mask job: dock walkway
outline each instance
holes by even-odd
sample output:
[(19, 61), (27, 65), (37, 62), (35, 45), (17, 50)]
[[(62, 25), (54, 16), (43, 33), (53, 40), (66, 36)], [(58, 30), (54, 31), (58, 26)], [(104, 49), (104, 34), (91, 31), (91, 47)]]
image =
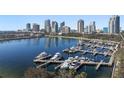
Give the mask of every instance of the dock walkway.
[(98, 70), (100, 67), (103, 61), (102, 61), (96, 66), (96, 70)]

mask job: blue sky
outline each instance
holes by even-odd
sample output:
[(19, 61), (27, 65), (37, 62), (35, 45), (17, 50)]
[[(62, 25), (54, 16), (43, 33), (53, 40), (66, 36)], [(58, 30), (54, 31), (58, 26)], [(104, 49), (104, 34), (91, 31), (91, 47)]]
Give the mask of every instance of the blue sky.
[[(97, 28), (103, 29), (101, 28), (109, 26), (108, 25), (109, 17), (110, 19), (111, 15), (40, 15), (42, 16), (38, 15), (0, 15), (0, 30), (14, 30), (21, 29), (25, 28), (26, 23), (36, 23), (40, 24), (41, 28), (45, 27), (44, 26), (44, 20), (49, 19), (55, 21), (57, 21), (59, 23), (63, 21), (65, 21), (66, 25), (72, 27), (70, 28), (75, 29), (77, 25), (77, 21), (80, 19), (83, 19), (85, 23), (85, 26), (89, 24), (92, 21), (96, 21), (96, 24)], [(120, 20), (122, 29), (124, 28), (124, 16), (120, 16)]]

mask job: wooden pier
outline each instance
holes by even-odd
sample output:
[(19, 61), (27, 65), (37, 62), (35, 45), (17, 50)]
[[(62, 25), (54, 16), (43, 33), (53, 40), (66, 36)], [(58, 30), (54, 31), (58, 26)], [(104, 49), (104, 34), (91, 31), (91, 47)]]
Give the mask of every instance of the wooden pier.
[(39, 68), (46, 65), (51, 63), (55, 63), (59, 64), (64, 63), (64, 61), (54, 60), (43, 60), (37, 59), (33, 61), (36, 63), (43, 63), (39, 65), (35, 68)]
[(98, 70), (101, 65), (103, 61), (102, 61), (96, 66), (96, 70)]
[(42, 64), (37, 66), (36, 68), (39, 68), (46, 65), (50, 63), (50, 61), (49, 61), (47, 62), (46, 62)]
[(79, 52), (83, 52), (83, 54), (88, 53), (93, 53), (93, 55), (99, 54), (102, 55), (107, 56), (107, 55), (111, 56), (112, 55), (108, 53), (96, 52), (92, 51), (94, 52), (90, 51), (84, 50), (79, 50)]
[[(106, 66), (112, 66), (113, 62), (113, 57), (111, 58), (110, 59), (109, 63), (106, 63), (102, 61), (100, 62), (87, 61), (81, 60), (80, 62), (80, 66), (79, 64), (76, 68), (75, 66), (75, 70), (76, 70), (83, 65), (96, 65), (96, 70), (98, 70), (99, 69), (101, 65)], [(39, 68), (48, 64), (53, 63), (59, 64), (59, 65), (55, 67), (55, 70), (60, 68), (61, 66), (65, 61), (63, 60), (55, 60), (57, 61), (53, 60), (40, 60), (38, 59), (33, 61), (36, 63), (44, 63), (39, 65), (35, 68)]]
[(50, 61), (52, 63), (63, 63), (65, 61), (63, 60), (43, 60), (38, 59), (34, 60), (34, 63), (44, 63)]
[[(103, 61), (99, 62), (88, 61), (80, 60), (80, 65), (76, 66), (74, 69), (76, 70), (83, 65), (96, 65), (96, 70), (98, 70), (99, 69), (101, 65), (108, 66), (112, 66), (114, 59), (114, 53), (116, 52), (114, 52), (111, 57), (108, 63), (104, 62)], [(37, 63), (43, 63), (39, 65), (35, 68), (39, 68), (48, 64), (52, 63), (59, 64), (59, 65), (55, 67), (55, 70), (60, 68), (61, 66), (65, 61), (66, 60), (47, 60), (35, 59), (34, 62)], [(72, 60), (72, 62), (73, 62), (73, 61)]]
[(59, 65), (54, 68), (55, 70), (59, 69), (62, 65), (63, 63)]
[(80, 64), (73, 69), (77, 70), (84, 64)]

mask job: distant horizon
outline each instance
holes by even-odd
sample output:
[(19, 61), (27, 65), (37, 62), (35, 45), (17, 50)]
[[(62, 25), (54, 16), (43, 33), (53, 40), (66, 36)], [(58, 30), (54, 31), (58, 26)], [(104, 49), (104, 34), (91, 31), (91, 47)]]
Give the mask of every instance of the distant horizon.
[[(0, 31), (17, 31), (19, 29), (24, 29), (26, 28), (26, 24), (29, 23), (31, 23), (31, 25), (34, 23), (36, 23), (40, 25), (40, 29), (43, 29), (44, 27), (44, 21), (48, 19), (50, 19), (52, 21), (57, 21), (60, 26), (60, 23), (64, 21), (65, 21), (65, 25), (71, 27), (71, 29), (77, 29), (77, 21), (80, 19), (84, 20), (84, 25), (86, 26), (90, 24), (90, 22), (95, 21), (96, 23), (96, 28), (99, 29), (103, 29), (103, 27), (108, 27), (108, 23), (110, 18), (112, 15), (0, 15)], [(122, 31), (124, 28), (124, 16), (122, 15), (120, 16), (119, 14), (120, 18), (120, 25)]]

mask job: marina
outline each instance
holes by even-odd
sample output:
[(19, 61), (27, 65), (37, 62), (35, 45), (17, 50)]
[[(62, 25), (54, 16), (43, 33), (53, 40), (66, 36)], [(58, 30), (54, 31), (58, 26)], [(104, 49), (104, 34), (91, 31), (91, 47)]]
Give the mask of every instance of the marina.
[[(18, 40), (14, 40), (1, 42), (0, 53), (1, 58), (0, 59), (1, 63), (0, 64), (1, 66), (0, 71), (0, 75), (4, 77), (22, 77), (24, 76), (24, 72), (30, 67), (36, 67), (36, 69), (39, 65), (39, 68), (44, 67), (49, 71), (56, 71), (60, 69), (73, 69), (73, 68), (77, 69), (77, 73), (84, 72), (85, 72), (89, 75), (86, 77), (111, 77), (111, 76), (113, 65), (109, 64), (110, 58), (112, 56), (105, 56), (101, 54), (92, 55), (94, 54), (89, 52), (86, 53), (82, 52), (78, 52), (70, 54), (63, 52), (64, 49), (72, 47), (76, 47), (78, 46), (77, 44), (81, 41), (77, 39), (73, 39), (57, 38), (58, 37), (54, 38), (43, 37), (41, 38), (26, 39)], [(52, 58), (58, 52), (61, 54), (62, 58), (62, 59), (56, 61), (54, 60), (51, 61), (50, 58)], [(51, 55), (50, 57), (46, 58), (47, 57), (43, 58), (43, 57), (37, 59), (36, 57), (43, 52), (45, 52), (48, 54), (46, 55)], [(105, 60), (104, 61), (96, 71), (96, 67), (101, 60)], [(71, 62), (70, 60), (73, 58), (74, 59), (77, 55), (79, 59), (80, 57), (80, 60), (76, 61), (75, 60)], [(83, 46), (84, 50), (88, 49), (90, 48), (84, 47)], [(115, 43), (117, 42), (113, 42), (111, 43)], [(9, 60), (9, 61), (7, 60), (8, 58)], [(113, 46), (115, 47), (114, 44)], [(40, 65), (43, 64), (45, 65)], [(68, 64), (69, 62), (69, 66)], [(65, 62), (66, 61), (68, 62)]]
[[(69, 57), (66, 59), (62, 60), (58, 57), (62, 57), (63, 56), (59, 53), (55, 53), (61, 55), (59, 56), (55, 55), (51, 58), (48, 60), (42, 60), (39, 58), (37, 58), (33, 61), (36, 63), (42, 63), (35, 68), (39, 68), (42, 67), (51, 63), (56, 64), (60, 64), (53, 68), (56, 70), (59, 69), (73, 69), (77, 70), (82, 66), (87, 65), (91, 65), (96, 66), (95, 69), (98, 70), (99, 70), (100, 66), (112, 66), (114, 58), (114, 55), (118, 48), (118, 44), (120, 43), (116, 43), (110, 42), (104, 43), (96, 41), (92, 41), (88, 40), (88, 42), (81, 40), (83, 41), (79, 41), (79, 43), (74, 48), (74, 46), (70, 48), (67, 48), (63, 50), (64, 53), (73, 54), (77, 53), (78, 51), (81, 55), (82, 56)], [(95, 61), (95, 57), (96, 55), (100, 55), (104, 56), (104, 58), (108, 56), (110, 56), (109, 60), (107, 63), (106, 61), (102, 59), (99, 61)], [(84, 56), (87, 54), (85, 53), (92, 54), (92, 55), (94, 58), (92, 58), (92, 60), (89, 58)], [(55, 59), (57, 60), (52, 60)]]

